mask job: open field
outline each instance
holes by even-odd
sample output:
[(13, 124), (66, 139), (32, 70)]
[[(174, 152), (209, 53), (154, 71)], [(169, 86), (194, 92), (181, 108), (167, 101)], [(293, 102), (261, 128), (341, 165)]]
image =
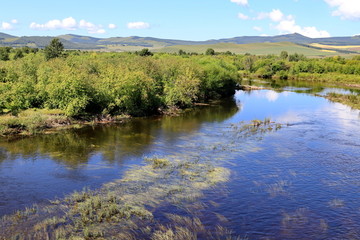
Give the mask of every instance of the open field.
[(360, 45), (339, 45), (341, 46), (335, 45), (328, 45), (316, 43), (312, 43), (314, 44), (310, 44), (311, 46), (319, 48), (328, 49), (326, 50), (332, 49), (336, 51), (337, 50), (345, 50), (359, 52), (360, 54)]
[(159, 52), (176, 53), (181, 49), (187, 52), (203, 53), (209, 48), (213, 48), (217, 52), (224, 52), (229, 51), (233, 53), (240, 54), (244, 54), (248, 53), (256, 55), (260, 55), (275, 54), (277, 55), (281, 53), (281, 51), (286, 51), (291, 54), (295, 53), (302, 54), (309, 57), (321, 57), (339, 55), (345, 55), (342, 53), (340, 53), (335, 50), (330, 52), (307, 47), (292, 43), (288, 42), (282, 42), (278, 43), (261, 43), (241, 44), (227, 43), (223, 43), (204, 45), (179, 45), (166, 47), (155, 51)]

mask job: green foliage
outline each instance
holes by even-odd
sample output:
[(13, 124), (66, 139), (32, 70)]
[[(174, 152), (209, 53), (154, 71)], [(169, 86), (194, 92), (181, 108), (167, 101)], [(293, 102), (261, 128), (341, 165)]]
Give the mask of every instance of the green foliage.
[(153, 53), (147, 48), (142, 49), (140, 52), (136, 53), (140, 56), (153, 56)]
[(205, 53), (205, 55), (215, 55), (215, 50), (211, 48), (208, 48)]
[(44, 51), (46, 60), (48, 60), (62, 56), (64, 48), (63, 44), (61, 43), (60, 39), (56, 38), (54, 38), (50, 43), (49, 45), (45, 47)]
[(22, 49), (16, 49), (15, 52), (13, 59), (15, 60), (21, 58), (25, 57), (24, 56)]
[[(201, 55), (190, 55), (182, 56), (171, 54), (157, 54), (149, 58), (127, 53), (69, 52), (67, 58), (58, 58), (46, 62), (42, 54), (34, 54), (30, 48), (22, 48), (23, 57), (7, 61), (0, 61), (0, 113), (9, 113), (16, 114), (26, 109), (37, 108), (59, 109), (64, 112), (66, 116), (77, 117), (90, 116), (99, 114), (143, 116), (155, 114), (162, 109), (175, 107), (182, 108), (191, 106), (196, 102), (202, 102), (234, 94), (236, 84), (240, 78), (239, 71), (245, 71), (249, 75), (254, 75), (265, 78), (273, 77), (282, 79), (301, 78), (320, 78), (325, 81), (355, 83), (360, 83), (360, 62), (359, 58), (346, 59), (338, 57), (334, 57), (319, 59), (309, 59), (299, 55), (292, 55), (299, 61), (290, 61), (291, 55), (286, 59), (280, 56), (231, 55), (219, 54), (213, 56)], [(4, 53), (11, 50), (3, 48)], [(15, 48), (11, 54), (17, 53)]]
[(0, 47), (0, 60), (2, 61), (6, 61), (10, 60), (9, 56), (9, 52), (10, 52), (7, 47)]
[(15, 61), (1, 62), (0, 67), (0, 112), (10, 112), (15, 114), (30, 108), (37, 108), (60, 109), (69, 117), (79, 117), (99, 114), (143, 116), (155, 114), (161, 109), (175, 106), (181, 108), (190, 106), (197, 102), (228, 95), (234, 93), (235, 85), (238, 78), (237, 68), (234, 64), (234, 56), (220, 56), (215, 57), (201, 56), (190, 56), (185, 57), (166, 54), (158, 54), (151, 58), (146, 58), (132, 54), (124, 53), (85, 53), (79, 52), (68, 54), (67, 58), (57, 58), (50, 61), (44, 61), (42, 54), (32, 54), (29, 49), (21, 51), (25, 53), (23, 58), (19, 58)]
[(183, 50), (181, 49), (178, 51), (178, 55), (186, 55), (187, 53)]
[(285, 60), (286, 59), (287, 59), (289, 55), (287, 51), (282, 51), (280, 54), (280, 58)]

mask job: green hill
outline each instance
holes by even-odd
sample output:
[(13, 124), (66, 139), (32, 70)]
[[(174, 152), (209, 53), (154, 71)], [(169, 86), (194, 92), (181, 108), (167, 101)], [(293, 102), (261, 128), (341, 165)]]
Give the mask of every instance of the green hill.
[[(274, 36), (246, 36), (223, 39), (202, 41), (191, 41), (171, 39), (163, 39), (151, 37), (139, 37), (135, 36), (127, 37), (95, 38), (95, 37), (70, 34), (57, 36), (60, 38), (66, 49), (77, 49), (107, 51), (138, 51), (144, 48), (148, 48), (152, 51), (165, 52), (177, 52), (181, 49), (187, 52), (191, 52), (204, 53), (208, 48), (212, 48), (218, 52), (224, 52), (229, 51), (234, 53), (243, 54), (248, 53), (260, 55), (267, 54), (278, 54), (282, 51), (294, 52), (301, 53), (307, 56), (324, 56), (353, 54), (360, 52), (354, 48), (346, 48), (346, 46), (360, 46), (360, 36), (346, 37), (316, 38), (310, 38), (299, 34), (298, 33)], [(55, 37), (49, 36), (30, 36), (18, 37), (3, 33), (0, 33), (0, 46), (19, 47), (25, 46), (43, 48)], [(336, 48), (331, 46), (341, 46)]]
[(0, 31), (0, 39), (12, 38), (16, 38), (16, 36), (13, 36), (8, 34), (2, 33)]

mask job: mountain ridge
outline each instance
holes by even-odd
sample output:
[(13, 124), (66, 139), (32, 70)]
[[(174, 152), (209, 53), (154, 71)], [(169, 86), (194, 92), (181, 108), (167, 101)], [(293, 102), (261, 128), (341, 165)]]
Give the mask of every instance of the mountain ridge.
[[(289, 42), (297, 44), (304, 44), (306, 45), (315, 43), (320, 44), (337, 46), (342, 45), (360, 45), (360, 36), (356, 36), (350, 37), (346, 36), (340, 37), (318, 38), (309, 38), (298, 33), (289, 34), (272, 36), (241, 36), (230, 38), (215, 39), (203, 41), (180, 40), (174, 39), (166, 39), (151, 37), (141, 37), (137, 36), (100, 38), (71, 34), (60, 35), (55, 37), (60, 38), (66, 49), (84, 49), (93, 50), (106, 49), (110, 46), (137, 47), (160, 48), (178, 45), (207, 45), (221, 43), (248, 44), (251, 43), (266, 43)], [(19, 37), (0, 32), (0, 46), (20, 47), (25, 46), (44, 48), (55, 36), (25, 36)]]

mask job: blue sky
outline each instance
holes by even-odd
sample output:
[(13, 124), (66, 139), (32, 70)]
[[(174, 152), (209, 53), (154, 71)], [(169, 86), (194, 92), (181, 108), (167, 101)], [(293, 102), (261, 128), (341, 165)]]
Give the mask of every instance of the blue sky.
[(4, 1), (1, 3), (0, 32), (18, 36), (55, 36), (68, 33), (98, 37), (129, 36), (145, 36), (189, 40), (203, 40), (225, 38), (240, 36), (278, 35), (297, 32), (310, 37), (349, 36), (360, 34), (360, 0), (172, 0), (158, 0), (154, 1), (146, 0), (70, 0), (55, 1), (43, 0)]

